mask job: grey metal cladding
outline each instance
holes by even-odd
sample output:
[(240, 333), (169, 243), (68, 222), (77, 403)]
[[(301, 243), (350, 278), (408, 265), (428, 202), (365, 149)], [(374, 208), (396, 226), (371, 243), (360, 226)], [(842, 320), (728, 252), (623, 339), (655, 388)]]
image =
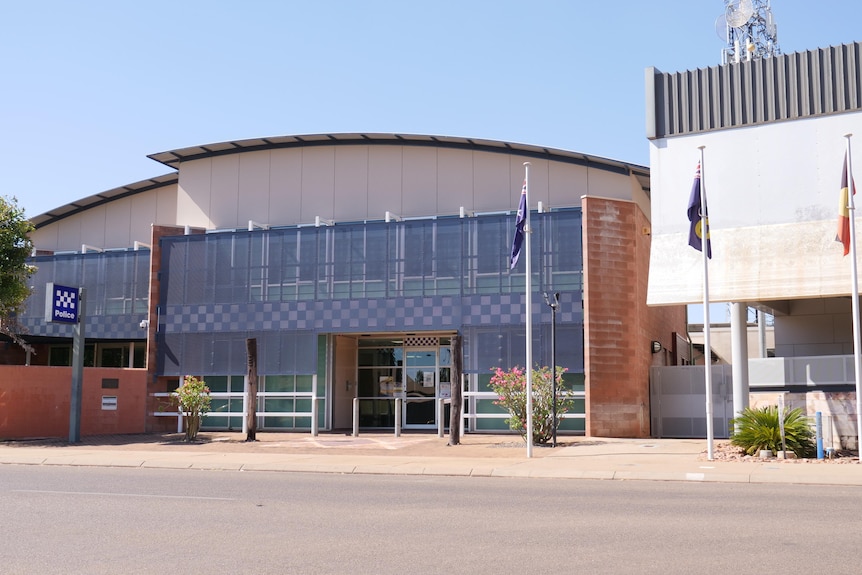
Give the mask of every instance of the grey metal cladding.
[(862, 59), (862, 42), (848, 44), (682, 72), (664, 73), (654, 68), (646, 69), (647, 138), (654, 139), (803, 118), (862, 110), (862, 84), (860, 70)]

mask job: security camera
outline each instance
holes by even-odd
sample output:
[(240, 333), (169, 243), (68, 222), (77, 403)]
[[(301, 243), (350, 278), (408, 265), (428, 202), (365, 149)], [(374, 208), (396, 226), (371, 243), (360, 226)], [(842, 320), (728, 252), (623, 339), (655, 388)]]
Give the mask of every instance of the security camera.
[(149, 321), (146, 319), (143, 320), (142, 319), (139, 325), (141, 329), (148, 329), (149, 325)]

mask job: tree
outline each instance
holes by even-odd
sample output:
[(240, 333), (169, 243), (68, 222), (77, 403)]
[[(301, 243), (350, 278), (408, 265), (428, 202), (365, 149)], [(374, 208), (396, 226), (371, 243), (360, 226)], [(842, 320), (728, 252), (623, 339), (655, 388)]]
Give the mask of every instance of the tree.
[(20, 331), (16, 318), (30, 294), (29, 279), (37, 269), (27, 263), (33, 248), (29, 235), (35, 228), (30, 221), (26, 219), (23, 209), (18, 206), (17, 199), (0, 196), (0, 333), (7, 335), (20, 345), (27, 347), (25, 343), (18, 335)]

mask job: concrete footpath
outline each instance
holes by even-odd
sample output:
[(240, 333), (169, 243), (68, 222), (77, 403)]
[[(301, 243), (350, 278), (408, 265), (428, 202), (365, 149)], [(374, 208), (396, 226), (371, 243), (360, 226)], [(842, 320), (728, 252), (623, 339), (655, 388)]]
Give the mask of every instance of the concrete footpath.
[(448, 446), (448, 438), (438, 438), (436, 434), (404, 433), (397, 438), (392, 434), (370, 433), (354, 437), (340, 433), (322, 433), (316, 438), (307, 433), (258, 433), (256, 442), (246, 442), (244, 433), (204, 433), (196, 443), (184, 443), (180, 434), (121, 435), (88, 437), (73, 445), (61, 440), (0, 441), (0, 474), (4, 465), (62, 465), (207, 470), (463, 476), (587, 479), (809, 484), (862, 486), (862, 466), (855, 457), (828, 461), (760, 460), (732, 461), (720, 459), (706, 460), (706, 440), (650, 439), (630, 439), (561, 437), (557, 448), (534, 446), (533, 457), (527, 458), (526, 448), (519, 436), (466, 434), (459, 446)]

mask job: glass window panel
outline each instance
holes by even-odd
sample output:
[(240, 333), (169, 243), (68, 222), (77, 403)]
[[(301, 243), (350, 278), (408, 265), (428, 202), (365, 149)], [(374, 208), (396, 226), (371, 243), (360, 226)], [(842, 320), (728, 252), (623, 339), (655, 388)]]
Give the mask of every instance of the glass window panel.
[(386, 297), (386, 284), (381, 281), (374, 281), (372, 282), (366, 282), (365, 287), (365, 297), (370, 298), (381, 298)]
[(582, 271), (582, 242), (581, 215), (579, 211), (556, 212), (549, 223), (552, 230), (550, 252), (554, 255), (552, 268), (554, 272), (573, 271)]
[(366, 229), (366, 259), (365, 280), (385, 280), (387, 277), (386, 271), (388, 262), (393, 260), (393, 255), (387, 248), (387, 229), (382, 227), (369, 225)]
[(178, 304), (205, 303), (211, 299), (211, 283), (208, 279), (207, 274), (206, 244), (200, 240), (186, 242), (186, 259), (180, 263), (172, 260), (169, 265), (168, 272), (179, 285), (185, 280), (185, 293), (180, 292), (180, 299), (168, 303)]
[(278, 398), (264, 398), (264, 412), (278, 412), (289, 413), (294, 412), (294, 399)]
[[(227, 398), (211, 398), (210, 405), (210, 411), (216, 413), (223, 412), (225, 413), (229, 411), (229, 406)], [(219, 420), (222, 418), (214, 418), (214, 422)]]
[[(503, 222), (495, 218), (479, 218), (476, 223), (476, 239), (477, 269), (478, 273), (494, 273), (498, 274), (502, 272), (511, 246), (511, 239), (504, 231)], [(512, 225), (510, 229), (514, 230), (514, 216), (511, 217)], [(523, 257), (519, 262), (519, 266), (523, 266)]]
[(72, 351), (71, 346), (55, 346), (50, 348), (49, 355), (49, 366), (71, 366), (71, 361)]
[(243, 393), (245, 390), (245, 376), (239, 376), (235, 375), (230, 377), (230, 392), (236, 392)]
[(478, 371), (481, 373), (496, 367), (501, 367), (506, 368), (504, 355), (505, 355), (504, 347), (505, 341), (502, 333), (498, 331), (493, 332), (478, 332), (475, 337), (476, 345), (476, 351), (475, 364), (470, 368)]
[(374, 366), (378, 365), (376, 360), (377, 350), (371, 349), (358, 349), (358, 364), (360, 367), (367, 366)]
[[(102, 367), (111, 367), (115, 368), (126, 367), (128, 357), (127, 348), (121, 347), (115, 347), (100, 347), (100, 361), (99, 365)], [(124, 359), (126, 360), (124, 364)]]
[(408, 222), (404, 224), (404, 277), (419, 277), (432, 275), (433, 263), (432, 257), (433, 253), (433, 231), (432, 226), (434, 221), (424, 221)]
[(269, 375), (265, 377), (265, 385), (264, 390), (268, 392), (294, 392), (294, 376), (282, 375)]
[(358, 375), (358, 397), (373, 397), (378, 395), (377, 388), (377, 379), (373, 370), (359, 370)]
[(458, 278), (462, 276), (461, 264), (462, 260), (461, 237), (461, 225), (460, 220), (452, 220), (448, 221), (438, 221), (436, 227), (436, 246), (435, 253), (437, 273), (437, 278)]
[(210, 389), (214, 393), (222, 393), (228, 391), (228, 378), (225, 376), (214, 376), (210, 375), (205, 377), (204, 380), (206, 384)]
[(441, 347), (439, 350), (439, 365), (451, 365), (451, 348), (447, 347)]
[(146, 355), (147, 353), (146, 344), (140, 343), (136, 343), (134, 346), (134, 355), (133, 368), (145, 368), (147, 359)]
[(337, 228), (333, 234), (334, 242), (333, 256), (334, 260), (334, 264), (333, 280), (348, 280), (350, 277), (350, 271), (349, 266), (352, 254), (351, 247), (351, 243), (353, 240), (351, 230), (341, 228)]
[(318, 260), (319, 255), (318, 250), (317, 234), (309, 230), (303, 230), (300, 235), (299, 264), (299, 279), (305, 281), (312, 281), (316, 279), (316, 275), (317, 269), (316, 265), (318, 261), (325, 262), (325, 259)]
[(313, 375), (296, 375), (296, 392), (313, 392)]
[(264, 427), (271, 428), (294, 428), (294, 417), (284, 417), (278, 416), (276, 417), (268, 416), (264, 418)]

